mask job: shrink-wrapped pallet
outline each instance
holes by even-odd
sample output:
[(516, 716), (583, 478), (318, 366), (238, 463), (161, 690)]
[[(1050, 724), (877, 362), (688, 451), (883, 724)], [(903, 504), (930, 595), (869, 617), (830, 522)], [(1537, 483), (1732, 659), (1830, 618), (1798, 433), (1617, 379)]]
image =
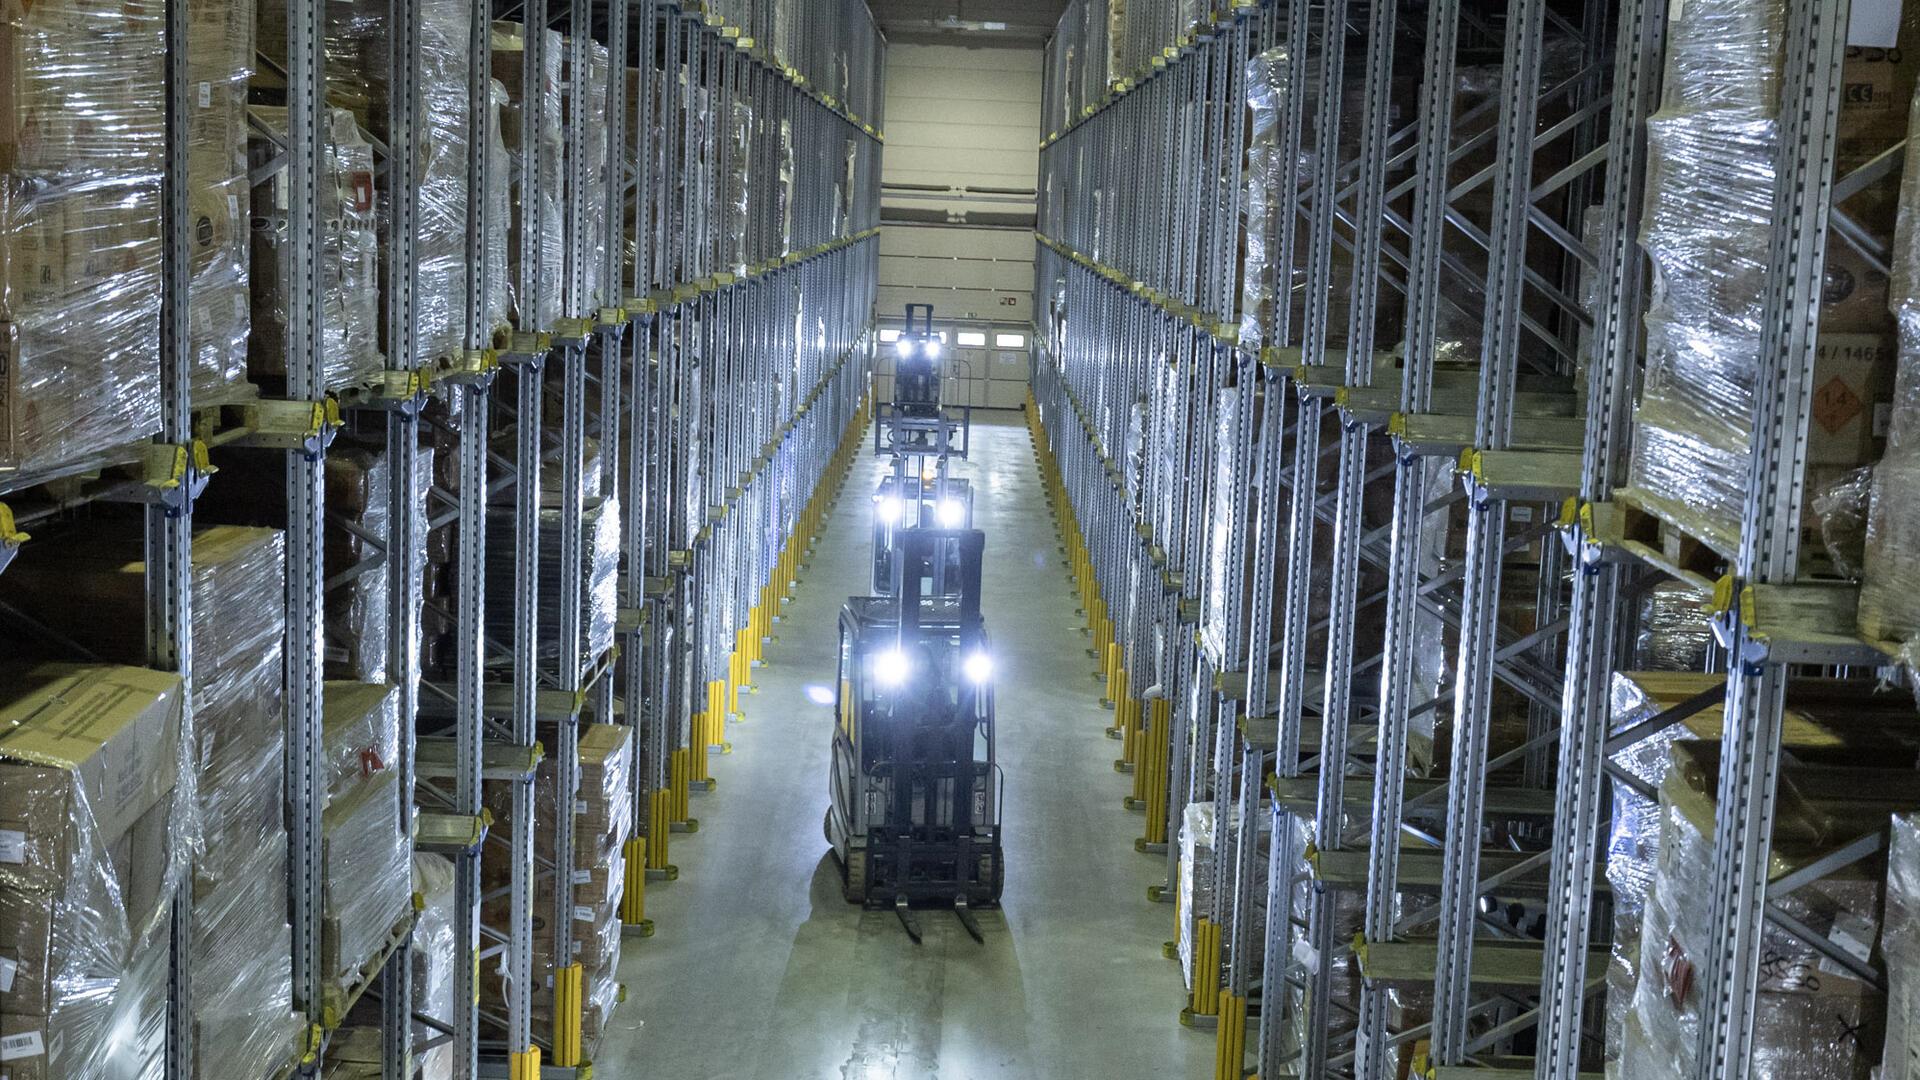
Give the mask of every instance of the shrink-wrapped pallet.
[[(613, 498), (591, 501), (581, 514), (580, 533), (582, 543), (580, 657), (583, 665), (603, 655), (611, 647), (618, 606), (618, 568), (620, 544), (619, 503)], [(539, 551), (537, 631), (538, 656), (544, 664), (556, 662), (559, 652), (559, 600), (561, 583), (560, 510), (546, 507), (539, 514)], [(521, 572), (511, 544), (489, 544), (485, 559), (490, 586), (504, 590), (498, 595), (512, 595), (512, 583)], [(514, 615), (511, 605), (489, 605), (486, 614), (489, 634), (501, 641), (511, 641)], [(511, 512), (490, 509), (490, 535), (511, 537)]]
[[(383, 546), (365, 537), (387, 538), (392, 517), (389, 455), (382, 448), (349, 445), (339, 439), (326, 458), (326, 504), (328, 512), (351, 527), (327, 530), (323, 541), (326, 572), (329, 581), (358, 568), (362, 571), (328, 592), (325, 603), (327, 675), (332, 678), (378, 683), (388, 680), (389, 624), (388, 566), (384, 561), (364, 569), (383, 552)], [(416, 534), (409, 542), (419, 551), (426, 543), (427, 490), (432, 481), (434, 452), (429, 446), (416, 450), (417, 494), (413, 508)]]
[[(419, 13), (418, 42), (421, 58), (415, 72), (418, 155), (414, 166), (418, 192), (416, 223), (414, 304), (418, 358), (429, 361), (459, 355), (467, 347), (469, 199), (471, 108), (471, 6), (448, 0), (426, 0)], [(343, 0), (325, 5), (328, 102), (350, 111), (359, 123), (378, 137), (384, 134), (389, 60), (388, 6), (381, 0)], [(508, 164), (497, 118), (503, 95), (492, 91), (488, 98), (494, 116), (483, 244), (488, 288), (481, 302), (485, 333), (506, 323), (508, 304), (505, 276)], [(261, 52), (270, 57), (285, 57), (285, 0), (262, 0), (258, 22)]]
[(411, 911), (412, 881), (411, 807), (404, 802), (396, 769), (399, 732), (399, 688), (380, 684), (329, 682), (324, 689), (322, 778), (326, 785), (322, 855), (322, 973), (330, 996), (347, 992), (372, 976), (372, 964), (398, 924)]
[[(576, 80), (569, 64), (563, 64), (561, 88), (562, 114), (569, 131), (573, 130), (577, 107), (580, 139), (570, 150), (583, 160), (568, 162), (569, 188), (566, 194), (567, 204), (576, 206), (584, 261), (579, 274), (584, 289), (573, 310), (562, 313), (575, 318), (592, 318), (601, 306), (618, 302), (606, 280), (605, 257), (610, 240), (607, 195), (608, 136), (607, 113), (609, 62), (606, 47), (590, 40), (586, 44), (586, 64), (578, 98), (574, 92)], [(582, 181), (577, 191), (571, 188), (575, 174)], [(571, 43), (563, 55), (571, 61)]]
[(1888, 983), (1888, 1008), (1881, 1080), (1909, 1080), (1920, 1075), (1920, 814), (1895, 814), (1891, 821), (1882, 947)]
[[(1871, 502), (1863, 554), (1859, 625), (1864, 634), (1872, 639), (1900, 643), (1909, 668), (1920, 662), (1920, 548), (1920, 479), (1920, 231), (1920, 141), (1909, 140), (1901, 191), (1899, 221), (1891, 256), (1893, 309), (1899, 324), (1900, 351), (1884, 456), (1873, 472)], [(1920, 100), (1914, 102), (1914, 130), (1920, 130)]]
[(1240, 342), (1248, 348), (1259, 349), (1266, 341), (1268, 330), (1275, 325), (1279, 304), (1291, 302), (1292, 269), (1281, 261), (1282, 230), (1295, 228), (1291, 208), (1299, 179), (1297, 162), (1284, 161), (1281, 147), (1283, 122), (1293, 88), (1290, 84), (1290, 52), (1281, 46), (1263, 51), (1248, 62), (1246, 72), (1247, 100), (1251, 113), (1250, 144), (1247, 153), (1244, 253), (1240, 313)]
[[(456, 919), (456, 879), (453, 864), (442, 856), (424, 853), (413, 856), (414, 891), (423, 899), (411, 943), (412, 981), (415, 1012), (450, 1025), (456, 1010), (455, 972), (463, 953), (457, 948)], [(420, 1080), (454, 1080), (454, 1048), (445, 1042), (419, 1054)]]
[(1194, 802), (1187, 805), (1178, 835), (1179, 863), (1176, 897), (1177, 951), (1185, 983), (1190, 990), (1194, 984), (1197, 947), (1195, 930), (1199, 919), (1211, 916), (1213, 901), (1214, 864), (1216, 859), (1214, 806), (1207, 802)]
[(161, 1075), (166, 1044), (170, 901), (186, 872), (194, 844), (193, 779), (182, 734), (182, 688), (177, 676), (148, 669), (92, 665), (51, 664), (8, 670), (0, 680), (0, 833), (0, 947), (9, 963), (0, 990), (0, 1039), (8, 1080), (127, 1080)]
[(250, 0), (191, 0), (187, 10), (189, 102), (188, 130), (188, 209), (192, 300), (189, 331), (193, 357), (191, 395), (196, 406), (219, 402), (244, 393), (250, 324), (249, 241), (251, 194), (248, 175), (246, 90), (254, 59), (253, 4)]
[[(492, 71), (507, 93), (507, 104), (501, 114), (501, 134), (510, 164), (513, 220), (507, 230), (507, 275), (515, 318), (523, 328), (537, 331), (550, 329), (561, 314), (565, 248), (562, 210), (565, 183), (561, 85), (564, 40), (558, 32), (548, 31), (543, 35), (538, 94), (530, 107), (525, 99), (527, 43), (523, 24), (497, 21), (493, 26)], [(537, 300), (521, 295), (527, 275), (538, 282)], [(533, 169), (528, 171), (526, 140), (532, 134)], [(528, 200), (527, 177), (532, 176), (537, 197)]]
[[(1712, 891), (1702, 885), (1712, 879), (1713, 787), (1719, 755), (1682, 743), (1660, 789), (1658, 853), (1645, 896), (1637, 977), (1622, 1036), (1619, 1075), (1645, 1080), (1693, 1076), (1704, 997), (1703, 973), (1709, 953), (1721, 946), (1726, 930), (1714, 921)], [(1885, 1000), (1879, 991), (1816, 949), (1769, 921), (1764, 924), (1750, 1071), (1763, 1080), (1867, 1080), (1880, 1058)], [(1879, 929), (1882, 882), (1869, 876), (1844, 874), (1804, 886), (1772, 901), (1804, 926), (1865, 963), (1872, 956)], [(1782, 833), (1819, 825), (1785, 818), (1775, 828), (1775, 868), (1780, 867)]]
[[(1670, 23), (1662, 108), (1649, 122), (1648, 202), (1641, 237), (1657, 272), (1647, 320), (1647, 367), (1628, 473), (1635, 500), (1724, 555), (1739, 545), (1754, 412), (1770, 239), (1775, 229), (1774, 182), (1786, 7), (1785, 0), (1690, 0)], [(1828, 244), (1807, 456), (1810, 488), (1824, 475), (1869, 463), (1878, 451), (1874, 417), (1890, 398), (1891, 355), (1885, 277), (1837, 236)], [(1912, 71), (1898, 48), (1852, 50), (1842, 75), (1850, 90), (1840, 100), (1837, 172), (1843, 173), (1894, 145), (1905, 134), (1905, 119), (1896, 104), (1912, 94)], [(1871, 235), (1892, 233), (1890, 185), (1881, 181), (1843, 205)]]
[(50, 475), (109, 457), (130, 458), (127, 446), (149, 436), (159, 425), (159, 193), (163, 161), (163, 8), (160, 4), (114, 0), (12, 0), (0, 6), (0, 473)]
[[(385, 365), (379, 347), (379, 236), (375, 197), (374, 154), (350, 111), (336, 108), (328, 110), (320, 180), (316, 188), (323, 234), (320, 269), (323, 380), (329, 389), (370, 383)], [(265, 176), (253, 191), (252, 276), (253, 331), (249, 353), (250, 367), (257, 376), (285, 378), (289, 341), (290, 234), (288, 174), (284, 165)], [(262, 163), (281, 157), (281, 140), (285, 138), (287, 114), (283, 107), (254, 106), (251, 114), (261, 130), (255, 133), (251, 154)]]
[(1714, 640), (1706, 609), (1708, 598), (1687, 582), (1675, 580), (1663, 582), (1648, 589), (1639, 599), (1633, 665), (1636, 670), (1704, 671)]

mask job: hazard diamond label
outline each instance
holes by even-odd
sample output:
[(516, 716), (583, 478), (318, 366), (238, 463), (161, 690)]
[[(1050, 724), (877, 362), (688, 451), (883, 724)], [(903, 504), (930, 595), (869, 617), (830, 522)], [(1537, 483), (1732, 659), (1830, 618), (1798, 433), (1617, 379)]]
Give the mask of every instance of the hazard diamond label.
[(1827, 432), (1836, 433), (1853, 422), (1861, 416), (1865, 407), (1864, 402), (1843, 378), (1836, 376), (1815, 391), (1812, 409), (1812, 418)]

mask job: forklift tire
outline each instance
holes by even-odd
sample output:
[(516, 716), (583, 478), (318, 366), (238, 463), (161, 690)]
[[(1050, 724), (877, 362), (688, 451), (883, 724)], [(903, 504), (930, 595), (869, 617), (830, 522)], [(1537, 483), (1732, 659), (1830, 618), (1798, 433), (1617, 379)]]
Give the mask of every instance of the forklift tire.
[(831, 831), (831, 806), (823, 812), (823, 820), (822, 824), (823, 832), (823, 836), (830, 849), (834, 847), (833, 837)]
[(866, 855), (865, 851), (850, 851), (844, 863), (843, 896), (847, 902), (864, 906), (867, 900)]

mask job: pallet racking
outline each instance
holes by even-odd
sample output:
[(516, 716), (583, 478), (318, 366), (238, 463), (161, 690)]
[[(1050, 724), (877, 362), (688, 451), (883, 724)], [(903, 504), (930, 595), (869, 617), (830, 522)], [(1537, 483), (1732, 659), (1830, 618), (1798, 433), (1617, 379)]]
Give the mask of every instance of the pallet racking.
[[(379, 1076), (412, 1078), (420, 1052), (449, 1047), (454, 1076), (590, 1076), (592, 1043), (581, 1027), (588, 973), (572, 958), (573, 886), (595, 868), (576, 864), (573, 815), (537, 806), (535, 776), (547, 757), (561, 807), (580, 784), (579, 730), (587, 721), (627, 725), (635, 733), (621, 921), (644, 935), (646, 878), (672, 876), (666, 836), (690, 821), (687, 798), (743, 689), (866, 416), (877, 237), (883, 41), (860, 0), (501, 0), (434, 11), (464, 33), (446, 64), (466, 74), (443, 102), (426, 94), (427, 2), (390, 0), (384, 13), (383, 102), (357, 119), (375, 151), (383, 256), (379, 308), (385, 368), (342, 382), (326, 365), (324, 170), (329, 138), (329, 10), (313, 0), (285, 4), (285, 57), (263, 57), (256, 91), (286, 105), (271, 165), (286, 171), (285, 289), (288, 305), (284, 386), (234, 405), (190, 397), (189, 4), (166, 3), (166, 151), (161, 216), (160, 430), (151, 443), (40, 474), (0, 476), (5, 563), (36, 557), (27, 529), (64, 523), (96, 500), (146, 503), (148, 660), (193, 682), (191, 566), (195, 506), (229, 455), (284, 455), (286, 552), (286, 749), (292, 984), (303, 1033), (274, 1075), (316, 1075), (363, 995), (379, 1004)], [(321, 972), (322, 720), (328, 598), (377, 575), (386, 598), (386, 668), (401, 697), (401, 829), (456, 866), (452, 1014), (428, 1015), (415, 1007), (410, 914), (345, 987), (327, 986)], [(463, 135), (457, 182), (464, 241), (448, 296), (424, 294), (422, 171), (436, 123)], [(521, 168), (505, 200), (491, 42), (497, 21), (526, 27), (519, 101), (557, 94), (561, 109), (528, 111), (512, 154), (531, 164), (556, 144), (560, 172)], [(328, 449), (343, 431), (375, 445), (388, 475), (384, 530), (376, 534), (328, 510)], [(165, 1076), (196, 1076), (190, 954), (195, 916), (190, 882), (173, 898)], [(616, 600), (586, 597), (586, 530), (597, 515), (618, 517)], [(450, 589), (434, 600), (423, 596), (430, 536), (451, 536)], [(459, 344), (436, 352), (418, 331), (425, 306), (451, 307)], [(328, 567), (322, 554), (335, 530), (346, 530), (371, 553), (351, 568)], [(506, 885), (484, 888), (480, 860), (489, 849), (507, 862)], [(482, 792), (505, 784), (512, 815), (497, 828)], [(551, 972), (534, 963), (536, 921), (551, 927)], [(426, 650), (423, 617), (450, 629), (450, 650)], [(452, 464), (429, 480), (422, 459), (432, 445), (452, 452)], [(501, 987), (499, 1011), (480, 1006), (483, 981)], [(510, 286), (513, 317), (505, 326), (495, 298)]]
[[(1717, 703), (1726, 713), (1710, 882), (1715, 924), (1734, 929), (1702, 965), (1700, 1077), (1748, 1076), (1762, 921), (1797, 933), (1779, 900), (1880, 850), (1876, 835), (1843, 843), (1786, 876), (1768, 871), (1785, 688), (1791, 675), (1873, 673), (1892, 653), (1853, 630), (1851, 586), (1797, 582), (1820, 264), (1830, 241), (1874, 258), (1875, 242), (1843, 203), (1897, 169), (1897, 145), (1846, 171), (1832, 166), (1846, 5), (1786, 5), (1782, 109), (1755, 416), (1738, 550), (1726, 552), (1723, 576), (1661, 551), (1654, 516), (1624, 490), (1650, 277), (1635, 225), (1645, 212), (1649, 134), (1667, 41), (1667, 4), (1619, 2), (1129, 4), (1122, 13), (1084, 0), (1069, 7), (1049, 52), (1042, 188), (1036, 411), (1093, 642), (1148, 830), (1138, 845), (1181, 869), (1175, 842), (1193, 804), (1212, 810), (1211, 879), (1153, 889), (1153, 900), (1178, 899), (1192, 982), (1186, 1022), (1217, 1025), (1217, 1076), (1240, 1077), (1251, 1050), (1262, 1075), (1575, 1075), (1594, 1060), (1609, 897), (1597, 857), (1608, 785), (1654, 794), (1611, 758)], [(1608, 696), (1648, 588), (1673, 577), (1710, 591), (1725, 683), (1615, 731)], [(1876, 983), (1874, 965), (1806, 932), (1796, 935), (1827, 962)], [(1443, 709), (1452, 753), (1434, 782), (1426, 762)], [(1272, 295), (1233, 291), (1256, 282), (1258, 254), (1279, 268)], [(1502, 921), (1515, 897), (1540, 918), (1537, 929)], [(1254, 223), (1272, 197), (1281, 223), (1261, 236)]]

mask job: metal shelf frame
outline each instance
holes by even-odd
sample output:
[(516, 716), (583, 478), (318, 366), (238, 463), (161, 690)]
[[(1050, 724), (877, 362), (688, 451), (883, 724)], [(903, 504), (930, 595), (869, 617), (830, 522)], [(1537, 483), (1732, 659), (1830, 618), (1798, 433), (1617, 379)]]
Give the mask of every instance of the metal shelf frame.
[[(1515, 1047), (1535, 1047), (1535, 1076), (1570, 1077), (1592, 1061), (1593, 945), (1606, 939), (1597, 847), (1607, 784), (1631, 782), (1606, 757), (1686, 715), (1610, 733), (1607, 690), (1637, 623), (1637, 597), (1674, 567), (1622, 534), (1612, 498), (1623, 482), (1649, 277), (1637, 240), (1668, 11), (1650, 0), (1202, 3), (1200, 23), (1178, 28), (1175, 5), (1130, 5), (1128, 41), (1114, 48), (1101, 4), (1070, 4), (1049, 51), (1045, 88), (1034, 423), (1116, 737), (1148, 827), (1137, 845), (1170, 864), (1156, 901), (1179, 894), (1177, 837), (1190, 804), (1213, 807), (1213, 875), (1184, 928), (1199, 959), (1184, 1021), (1218, 1024), (1218, 1077), (1240, 1077), (1252, 1050), (1262, 1075), (1390, 1077), (1417, 1048), (1416, 1069), (1516, 1064)], [(1733, 663), (1711, 885), (1720, 922), (1736, 929), (1705, 967), (1708, 1017), (1698, 1057), (1702, 1079), (1747, 1075), (1759, 930), (1782, 893), (1870, 855), (1865, 841), (1788, 880), (1765, 878), (1785, 685), (1794, 665), (1874, 667), (1879, 650), (1853, 636), (1843, 589), (1826, 589), (1831, 626), (1782, 625), (1770, 612), (1809, 590), (1795, 585), (1817, 284), (1829, 234), (1859, 248), (1865, 234), (1840, 204), (1886, 173), (1888, 154), (1847, 176), (1830, 176), (1845, 3), (1790, 5), (1783, 121), (1766, 341), (1749, 479), (1743, 544), (1715, 615)], [(1294, 216), (1270, 242), (1295, 291), (1257, 323), (1240, 320), (1234, 223), (1243, 199), (1247, 60), (1284, 80), (1268, 137), (1282, 161), (1304, 163), (1280, 197)], [(1444, 716), (1454, 737), (1442, 784), (1419, 780), (1412, 740)], [(1391, 1029), (1387, 992), (1431, 981), (1433, 1021)], [(1483, 900), (1531, 897), (1545, 933), (1491, 925)], [(1336, 1000), (1331, 983), (1342, 964), (1358, 967), (1358, 1009)], [(1430, 980), (1378, 966), (1426, 956)], [(1469, 63), (1497, 76), (1475, 93), (1459, 77)], [(1482, 859), (1490, 828), (1521, 846)], [(1447, 530), (1464, 533), (1464, 558), (1446, 559)], [(1443, 633), (1450, 686), (1429, 654)], [(1526, 734), (1491, 737), (1496, 718)]]
[[(555, 957), (573, 956), (574, 814), (536, 811), (534, 771), (550, 756), (563, 808), (580, 785), (579, 726), (586, 721), (633, 725), (635, 810), (621, 920), (642, 935), (647, 877), (671, 875), (666, 838), (718, 744), (869, 416), (885, 44), (862, 0), (495, 0), (470, 7), (463, 347), (451, 356), (425, 356), (419, 338), (421, 0), (388, 0), (385, 137), (373, 141), (384, 220), (380, 318), (387, 369), (358, 385), (329, 385), (323, 353), (328, 24), (319, 0), (288, 0), (284, 76), (287, 131), (274, 135), (288, 179), (286, 383), (282, 397), (225, 415), (190, 399), (187, 3), (171, 0), (164, 20), (166, 152), (161, 190), (161, 429), (150, 448), (115, 452), (139, 467), (50, 498), (30, 489), (49, 476), (8, 476), (0, 493), (28, 495), (22, 519), (0, 502), (0, 571), (32, 540), (22, 529), (97, 500), (145, 503), (149, 663), (193, 682), (191, 554), (195, 500), (209, 483), (215, 453), (282, 453), (286, 478), (286, 763), (293, 991), (308, 1030), (275, 1076), (318, 1076), (334, 1034), (363, 991), (378, 1002), (383, 1080), (413, 1080), (420, 1052), (449, 1046), (456, 1076), (588, 1076), (592, 1062), (581, 1038), (582, 966), (564, 962), (547, 978), (533, 964), (536, 889), (550, 881)], [(440, 1017), (415, 1012), (411, 919), (388, 942), (374, 982), (341, 996), (324, 990), (320, 959), (325, 599), (377, 573), (388, 603), (386, 667), (401, 696), (403, 820), (395, 824), (455, 863), (455, 1012)], [(493, 20), (528, 25), (525, 101), (539, 99), (547, 28), (564, 34), (563, 190), (542, 193), (540, 169), (527, 169), (506, 221), (494, 220)], [(594, 488), (624, 527), (614, 648), (586, 656), (583, 527)], [(329, 515), (324, 482), (330, 443), (344, 429), (378, 445), (389, 477), (384, 533)], [(173, 898), (166, 1077), (193, 1076), (192, 881)], [(511, 231), (522, 257), (506, 270), (522, 313), (544, 310), (542, 291), (559, 289), (555, 325), (492, 325), (490, 242)], [(480, 854), (490, 844), (511, 860), (503, 925), (483, 923)], [(424, 602), (429, 529), (455, 532), (451, 597)], [(321, 552), (330, 529), (349, 529), (373, 554), (328, 577)], [(421, 475), (424, 440), (453, 447), (456, 483), (444, 488)], [(430, 666), (423, 651), (423, 611), (453, 626), (453, 649)], [(492, 831), (482, 794), (485, 782), (511, 785), (512, 826)], [(519, 571), (508, 589), (488, 580), (488, 545), (505, 545)], [(543, 240), (558, 236), (564, 273), (550, 282), (537, 259)], [(541, 558), (558, 561), (559, 597), (538, 595)], [(481, 981), (503, 985), (505, 1013), (481, 1012)], [(541, 512), (558, 515), (557, 552), (541, 553)], [(555, 132), (523, 124), (523, 161)], [(512, 612), (506, 641), (488, 635), (488, 609)], [(555, 1018), (551, 1040), (532, 1027), (543, 994)], [(595, 51), (608, 57), (605, 85), (590, 80)], [(537, 830), (550, 833), (554, 858), (536, 857)], [(421, 737), (430, 740), (426, 773), (415, 767)], [(600, 447), (597, 476), (587, 473), (589, 444)]]

